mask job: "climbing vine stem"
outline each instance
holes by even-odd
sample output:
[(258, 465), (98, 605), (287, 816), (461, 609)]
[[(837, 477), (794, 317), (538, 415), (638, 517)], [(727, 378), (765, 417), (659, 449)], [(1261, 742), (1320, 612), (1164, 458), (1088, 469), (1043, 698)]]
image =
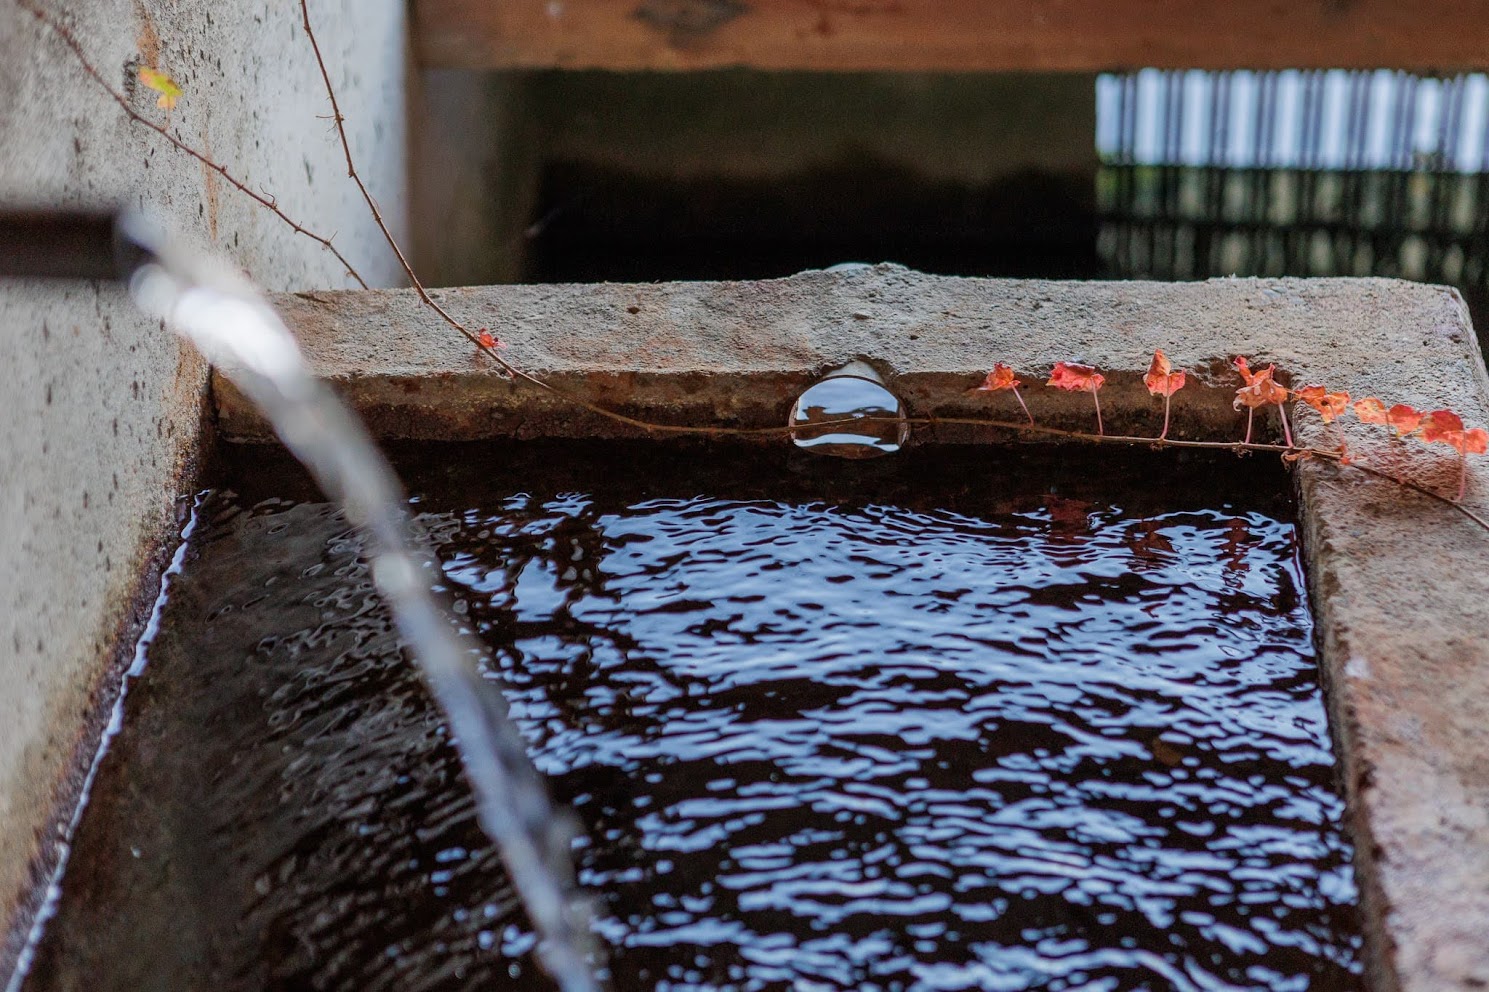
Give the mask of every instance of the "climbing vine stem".
[(136, 111), (125, 95), (109, 84), (88, 57), (83, 47), (71, 30), (56, 17), (31, 0), (15, 0), (16, 4), (58, 37), (74, 56), (85, 73), (102, 91), (114, 101), (131, 120), (153, 131), (179, 151), (191, 157), (220, 176), (233, 187), (276, 216), (294, 231), (319, 244), (333, 255), (351, 277), (363, 288), (368, 288), (368, 284), (356, 269), (335, 246), (331, 238), (317, 233), (289, 216), (278, 204), (277, 197), (253, 189), (208, 155), (190, 145), (166, 128)]

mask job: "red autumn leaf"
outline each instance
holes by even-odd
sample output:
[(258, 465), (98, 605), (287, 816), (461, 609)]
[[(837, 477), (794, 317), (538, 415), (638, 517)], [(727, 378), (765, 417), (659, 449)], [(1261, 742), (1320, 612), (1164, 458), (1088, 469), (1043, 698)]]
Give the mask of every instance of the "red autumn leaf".
[[(1416, 431), (1423, 421), (1425, 414), (1405, 404), (1396, 404), (1387, 411), (1387, 423), (1395, 430), (1398, 437), (1403, 437)], [(1449, 413), (1449, 411), (1438, 411), (1444, 413)]]
[(1164, 421), (1158, 440), (1162, 441), (1167, 438), (1170, 422), (1170, 403), (1172, 395), (1184, 387), (1186, 378), (1185, 371), (1173, 372), (1171, 364), (1161, 349), (1156, 349), (1144, 381), (1151, 395), (1164, 397)]
[(1277, 404), (1284, 433), (1284, 439), (1287, 446), (1292, 448), (1293, 440), (1284, 405), (1289, 391), (1274, 381), (1275, 363), (1262, 370), (1253, 372), (1244, 356), (1237, 356), (1232, 360), (1245, 384), (1236, 391), (1233, 408), (1238, 411), (1244, 407), (1248, 411), (1246, 431), (1242, 444), (1251, 443), (1254, 415), (1257, 408)]
[(1443, 441), (1447, 436), (1463, 432), (1464, 425), (1460, 417), (1451, 411), (1445, 409), (1433, 411), (1425, 416), (1427, 423), (1423, 429), (1423, 440), (1429, 443)]
[(477, 340), (481, 347), (489, 350), (493, 350), (505, 347), (505, 343), (492, 335), (487, 328), (479, 328)]
[(1293, 392), (1295, 397), (1318, 411), (1325, 423), (1330, 423), (1348, 409), (1350, 397), (1347, 391), (1329, 392), (1324, 386), (1315, 384), (1306, 386)]
[(974, 390), (994, 392), (1010, 389), (1025, 414), (1030, 424), (1034, 424), (1034, 420), (1018, 389), (1023, 383), (1015, 377), (1011, 367), (1003, 363), (995, 363), (994, 367), (987, 375), (983, 383)]
[(1100, 389), (1104, 383), (1104, 376), (1091, 366), (1074, 363), (1057, 362), (1046, 385), (1073, 391), (1095, 391)]
[(1358, 419), (1363, 423), (1378, 424), (1384, 424), (1388, 423), (1387, 409), (1382, 401), (1374, 397), (1366, 397), (1355, 402), (1354, 410)]
[(998, 391), (1008, 389), (1016, 389), (1023, 385), (1021, 381), (1015, 378), (1011, 367), (1002, 363), (996, 363), (993, 369), (987, 373), (986, 379), (980, 386), (976, 387), (977, 391)]
[(1248, 368), (1244, 358), (1237, 357), (1235, 363), (1246, 384), (1237, 391), (1233, 406), (1238, 410), (1244, 406), (1253, 409), (1268, 405), (1284, 403), (1287, 398), (1287, 390), (1273, 380), (1276, 365), (1270, 365), (1266, 368), (1253, 373)]
[(1489, 433), (1481, 428), (1465, 429), (1461, 418), (1450, 410), (1435, 410), (1425, 415), (1422, 436), (1427, 443), (1444, 443), (1458, 451), (1460, 465), (1457, 498), (1460, 502), (1465, 495), (1467, 479), (1467, 453), (1482, 454), (1489, 453)]
[(1057, 362), (1046, 385), (1070, 391), (1086, 391), (1091, 393), (1095, 408), (1098, 434), (1104, 434), (1099, 398), (1097, 393), (1104, 383), (1104, 376), (1091, 366), (1074, 363)]
[(1460, 417), (1448, 410), (1437, 410), (1425, 415), (1422, 436), (1427, 443), (1444, 443), (1463, 454), (1489, 454), (1489, 434), (1482, 428), (1465, 429)]
[(1186, 374), (1183, 370), (1174, 373), (1171, 363), (1160, 348), (1155, 353), (1144, 381), (1151, 395), (1169, 397), (1185, 386)]

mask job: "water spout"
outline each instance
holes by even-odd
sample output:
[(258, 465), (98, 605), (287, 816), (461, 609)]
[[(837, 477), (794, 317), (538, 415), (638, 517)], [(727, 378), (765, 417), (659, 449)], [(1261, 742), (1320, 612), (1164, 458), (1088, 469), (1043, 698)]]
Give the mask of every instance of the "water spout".
[(476, 798), (479, 823), (498, 845), (513, 884), (539, 936), (539, 959), (565, 992), (593, 992), (601, 987), (594, 973), (598, 956), (590, 929), (589, 908), (575, 886), (571, 849), (575, 831), (570, 816), (555, 809), (497, 687), (482, 676), (477, 664), (485, 649), (471, 633), (459, 628), (432, 588), (439, 580), (439, 564), (413, 535), (396, 476), (355, 417), (310, 370), (292, 336), (254, 287), (235, 272), (198, 257), (183, 257), (133, 228), (126, 228), (132, 239), (149, 248), (138, 255), (127, 280), (137, 303), (185, 336), (265, 414), (284, 443), (366, 537), (373, 579), (449, 723)]
[(908, 439), (909, 428), (903, 403), (887, 387), (878, 372), (866, 362), (857, 359), (835, 370), (803, 392), (794, 405), (787, 421), (795, 446), (821, 454), (852, 459), (872, 458), (898, 452)]

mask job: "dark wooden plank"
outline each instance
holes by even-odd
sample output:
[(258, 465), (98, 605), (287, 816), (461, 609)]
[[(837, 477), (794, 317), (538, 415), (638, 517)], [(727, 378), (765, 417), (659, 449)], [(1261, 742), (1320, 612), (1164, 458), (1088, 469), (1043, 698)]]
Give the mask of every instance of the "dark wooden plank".
[(444, 0), (414, 0), (417, 54), (424, 65), (449, 67), (641, 70), (691, 70), (742, 66), (768, 70), (1025, 71), (1097, 71), (1148, 66), (1167, 68), (1406, 68), (1426, 71), (1489, 68), (1489, 0), (1018, 0)]

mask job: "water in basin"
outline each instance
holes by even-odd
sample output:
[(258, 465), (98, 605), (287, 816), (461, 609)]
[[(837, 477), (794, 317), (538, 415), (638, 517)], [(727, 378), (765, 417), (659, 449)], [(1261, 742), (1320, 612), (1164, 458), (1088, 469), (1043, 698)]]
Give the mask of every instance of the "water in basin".
[[(460, 619), (488, 643), (516, 718), (553, 793), (584, 825), (577, 858), (616, 989), (1355, 989), (1361, 981), (1355, 899), (1285, 476), (1266, 464), (1172, 453), (916, 448), (874, 463), (800, 463), (781, 450), (581, 445), (428, 449), (402, 458), (418, 521), (439, 553)], [(26, 989), (548, 989), (531, 956), (533, 938), (477, 817), (445, 729), (374, 595), (356, 533), (286, 464), (265, 452), (237, 451), (219, 473), (82, 825), (57, 914), (40, 947)]]

